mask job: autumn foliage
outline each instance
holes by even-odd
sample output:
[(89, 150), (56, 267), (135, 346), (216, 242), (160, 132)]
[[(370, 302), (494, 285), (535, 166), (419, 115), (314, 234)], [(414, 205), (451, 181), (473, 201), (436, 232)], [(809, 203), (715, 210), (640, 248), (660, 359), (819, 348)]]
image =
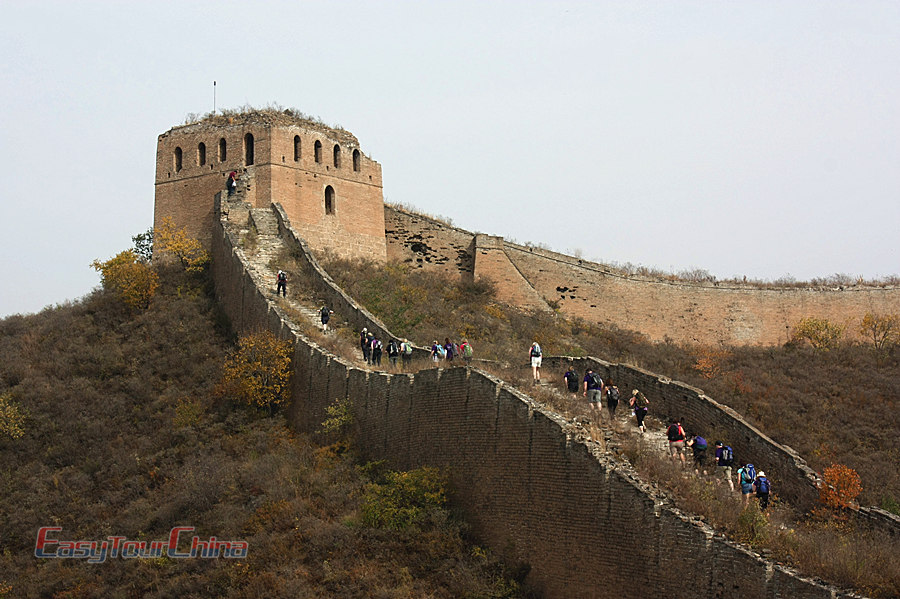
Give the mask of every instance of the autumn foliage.
[(868, 311), (862, 320), (859, 331), (866, 339), (871, 340), (876, 351), (881, 352), (900, 342), (900, 314), (875, 314)]
[(101, 274), (101, 280), (104, 288), (117, 294), (126, 304), (135, 309), (146, 309), (159, 286), (159, 278), (157, 272), (149, 265), (138, 259), (137, 255), (131, 250), (125, 250), (114, 257), (104, 262), (96, 260), (90, 265)]
[(821, 318), (810, 317), (802, 319), (794, 328), (793, 333), (793, 339), (797, 341), (808, 341), (815, 349), (825, 351), (835, 348), (843, 337), (845, 327)]
[(820, 501), (827, 507), (834, 510), (840, 510), (857, 505), (857, 500), (862, 491), (860, 477), (856, 471), (841, 464), (833, 464), (823, 470), (823, 483), (819, 488)]
[(209, 255), (203, 248), (198, 240), (188, 235), (184, 228), (177, 228), (172, 219), (166, 216), (160, 226), (153, 231), (153, 240), (155, 251), (163, 255), (167, 254), (176, 257), (186, 271), (193, 272), (202, 271), (209, 262)]
[(223, 377), (223, 389), (225, 393), (238, 401), (252, 406), (268, 408), (270, 412), (288, 400), (291, 371), (291, 344), (287, 341), (278, 339), (270, 332), (265, 331), (240, 337), (237, 351), (225, 361)]

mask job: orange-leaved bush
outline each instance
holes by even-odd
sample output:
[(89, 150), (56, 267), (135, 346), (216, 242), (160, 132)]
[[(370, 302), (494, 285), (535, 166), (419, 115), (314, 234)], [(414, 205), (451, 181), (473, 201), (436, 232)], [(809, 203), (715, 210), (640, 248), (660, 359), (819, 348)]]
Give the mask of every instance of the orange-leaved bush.
[(819, 489), (820, 501), (827, 507), (834, 510), (840, 510), (857, 505), (857, 499), (862, 491), (860, 477), (856, 471), (842, 464), (833, 464), (823, 470), (823, 482)]

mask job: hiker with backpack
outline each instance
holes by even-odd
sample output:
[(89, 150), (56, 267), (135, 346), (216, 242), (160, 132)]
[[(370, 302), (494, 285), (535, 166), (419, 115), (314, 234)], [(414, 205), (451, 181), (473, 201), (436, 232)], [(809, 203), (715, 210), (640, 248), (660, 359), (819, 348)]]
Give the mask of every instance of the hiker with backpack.
[(602, 422), (601, 403), (602, 390), (604, 386), (602, 379), (591, 367), (588, 367), (583, 382), (583, 387), (584, 391), (583, 396), (588, 399), (590, 410), (592, 414), (596, 409), (597, 415), (597, 422)]
[(360, 346), (363, 354), (363, 358), (366, 363), (370, 363), (371, 351), (370, 343), (371, 341), (371, 335), (368, 333), (367, 328), (364, 327), (360, 333)]
[(463, 339), (462, 343), (460, 346), (460, 351), (464, 361), (467, 365), (471, 362), (474, 352), (473, 346), (469, 343), (467, 339)]
[(322, 326), (323, 333), (327, 332), (327, 328), (330, 317), (334, 312), (327, 307), (327, 305), (323, 305), (320, 310), (320, 319)]
[(721, 441), (716, 441), (715, 446), (715, 458), (717, 466), (717, 470), (727, 481), (731, 491), (735, 491), (732, 478), (733, 452), (732, 447), (724, 445)]
[(576, 399), (579, 388), (579, 377), (572, 364), (570, 363), (564, 376), (564, 382), (568, 391), (572, 394), (572, 399)]
[(607, 408), (609, 413), (610, 421), (615, 422), (615, 414), (619, 401), (619, 393), (618, 389), (611, 379), (606, 382), (605, 388), (607, 403)]
[(540, 384), (540, 370), (542, 358), (542, 351), (540, 345), (535, 340), (530, 348), (529, 353), (533, 374), (533, 384)]
[(764, 472), (760, 470), (753, 484), (753, 488), (759, 501), (759, 506), (761, 511), (765, 511), (767, 509), (770, 495), (770, 484)]
[(454, 343), (451, 342), (448, 337), (445, 337), (445, 341), (444, 345), (446, 361), (452, 362), (455, 356), (455, 350)]
[(644, 419), (647, 415), (650, 402), (643, 393), (636, 389), (634, 389), (629, 404), (633, 409), (637, 423), (642, 435), (645, 431)]
[(388, 344), (387, 348), (387, 352), (389, 360), (390, 366), (396, 367), (398, 358), (400, 353), (399, 345), (395, 339), (391, 339)]
[(702, 436), (694, 434), (687, 442), (687, 445), (692, 448), (695, 473), (699, 474), (701, 473), (706, 474), (705, 467), (708, 444), (706, 440)]
[(740, 467), (737, 472), (743, 500), (744, 508), (749, 504), (750, 495), (753, 491), (753, 484), (756, 479), (756, 471), (754, 466), (751, 462)]
[(431, 355), (433, 362), (437, 363), (444, 359), (445, 355), (445, 350), (443, 345), (439, 344), (437, 340), (434, 340), (431, 349)]
[(285, 271), (279, 270), (276, 278), (277, 282), (276, 291), (276, 297), (280, 292), (286, 298), (286, 281), (287, 279)]
[(685, 455), (685, 434), (679, 418), (671, 419), (669, 427), (667, 429), (667, 434), (670, 457), (675, 461), (680, 457), (683, 468), (686, 464)]
[(371, 362), (373, 365), (380, 366), (381, 364), (381, 359), (383, 351), (383, 346), (382, 341), (377, 338), (379, 337), (371, 337), (370, 345), (371, 349)]
[(413, 352), (413, 348), (411, 343), (405, 338), (400, 345), (400, 352), (403, 368), (406, 369), (410, 365)]

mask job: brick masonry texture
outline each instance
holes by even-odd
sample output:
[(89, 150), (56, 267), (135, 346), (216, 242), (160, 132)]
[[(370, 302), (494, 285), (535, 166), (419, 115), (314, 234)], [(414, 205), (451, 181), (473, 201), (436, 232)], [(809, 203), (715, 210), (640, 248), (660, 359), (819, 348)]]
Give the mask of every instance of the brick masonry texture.
[[(154, 226), (159, 227), (163, 217), (171, 217), (177, 225), (208, 246), (213, 228), (213, 198), (218, 191), (224, 190), (227, 174), (233, 170), (239, 172), (242, 197), (254, 207), (266, 207), (275, 202), (281, 203), (292, 222), (314, 251), (336, 251), (342, 255), (379, 260), (386, 259), (381, 165), (362, 154), (355, 137), (345, 131), (332, 129), (309, 121), (299, 120), (292, 124), (260, 122), (247, 115), (227, 124), (202, 122), (174, 128), (158, 137)], [(201, 164), (199, 146), (205, 146), (205, 163)], [(182, 155), (179, 169), (175, 157), (179, 150)], [(226, 151), (223, 158), (219, 149), (223, 143)], [(317, 157), (315, 149), (317, 141), (321, 146)], [(327, 202), (328, 189), (333, 193)]]
[[(900, 288), (856, 286), (841, 288), (766, 288), (706, 283), (692, 283), (630, 276), (598, 264), (539, 248), (514, 244), (500, 238), (467, 232), (433, 219), (392, 207), (385, 207), (388, 257), (416, 263), (421, 267), (471, 279), (488, 278), (497, 282), (499, 298), (514, 305), (545, 310), (551, 301), (565, 314), (640, 332), (655, 341), (666, 340), (705, 344), (766, 345), (781, 344), (788, 340), (793, 326), (804, 317), (826, 318), (839, 324), (850, 324), (847, 334), (855, 335), (855, 327), (866, 312), (893, 313), (900, 311)], [(471, 255), (468, 259), (460, 253), (467, 247)], [(452, 264), (467, 265), (453, 272)]]
[[(313, 434), (324, 417), (324, 407), (345, 396), (352, 400), (357, 439), (366, 459), (386, 459), (396, 469), (427, 465), (448, 468), (455, 501), (471, 523), (475, 534), (511, 562), (529, 565), (528, 581), (546, 597), (767, 597), (839, 598), (852, 596), (800, 576), (724, 539), (703, 523), (672, 506), (667, 499), (639, 480), (629, 465), (601, 452), (580, 427), (545, 409), (486, 373), (466, 368), (424, 370), (410, 376), (361, 371), (305, 339), (275, 303), (266, 297), (248, 272), (246, 261), (226, 223), (217, 218), (211, 241), (216, 294), (237, 331), (245, 332), (268, 328), (294, 344), (294, 382), (289, 417), (294, 427)], [(675, 403), (682, 392), (667, 392)]]

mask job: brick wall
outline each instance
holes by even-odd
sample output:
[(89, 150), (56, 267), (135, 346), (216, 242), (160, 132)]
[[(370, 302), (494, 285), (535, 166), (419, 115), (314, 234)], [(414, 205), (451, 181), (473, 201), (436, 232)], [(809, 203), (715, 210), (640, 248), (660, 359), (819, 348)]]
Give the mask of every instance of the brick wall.
[(483, 372), (466, 368), (424, 370), (412, 375), (390, 375), (359, 370), (304, 338), (275, 304), (262, 293), (242, 262), (242, 253), (222, 221), (218, 221), (213, 240), (213, 270), (218, 298), (239, 332), (268, 328), (295, 344), (293, 394), (288, 416), (296, 428), (312, 433), (324, 418), (324, 407), (344, 396), (352, 400), (359, 443), (366, 459), (387, 459), (396, 469), (428, 465), (449, 468), (455, 503), (464, 511), (476, 535), (511, 562), (530, 565), (528, 579), (545, 597), (685, 597), (692, 594), (713, 597), (793, 597), (830, 599), (850, 596), (800, 576), (720, 537), (706, 525), (677, 510), (668, 500), (640, 481), (628, 465), (604, 454), (585, 436), (584, 431)]
[[(503, 299), (511, 303), (540, 308), (549, 301), (555, 302), (565, 314), (641, 332), (657, 342), (666, 339), (690, 343), (772, 345), (787, 342), (793, 325), (803, 318), (813, 316), (856, 325), (867, 311), (891, 313), (900, 311), (900, 288), (852, 286), (847, 288), (763, 289), (751, 286), (690, 283), (628, 276), (605, 266), (544, 249), (511, 243), (500, 238), (478, 235), (485, 251), (476, 252), (473, 242), (476, 235), (423, 216), (387, 207), (386, 212), (388, 256), (417, 263), (427, 269), (496, 280)], [(848, 334), (855, 335), (855, 326), (849, 326)]]

